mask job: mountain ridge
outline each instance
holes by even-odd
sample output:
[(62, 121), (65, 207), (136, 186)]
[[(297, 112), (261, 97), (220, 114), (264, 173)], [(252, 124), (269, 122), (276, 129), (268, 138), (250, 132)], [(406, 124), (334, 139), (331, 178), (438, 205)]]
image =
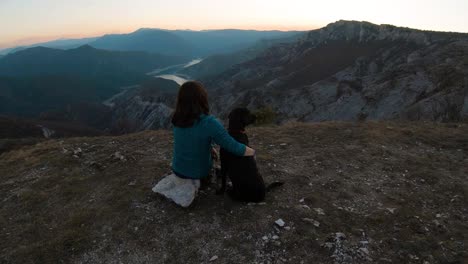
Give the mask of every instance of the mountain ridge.
[(6, 55), (0, 59), (0, 76), (36, 75), (41, 74), (58, 74), (63, 73), (86, 74), (90, 74), (94, 71), (101, 71), (103, 72), (115, 70), (133, 72), (137, 72), (144, 74), (148, 71), (156, 68), (184, 62), (188, 58), (181, 56), (169, 56), (156, 54), (152, 54), (142, 51), (114, 51), (97, 49), (88, 44), (76, 48), (65, 50), (50, 48), (40, 46), (19, 51), (15, 53)]
[[(419, 118), (411, 113), (405, 113), (404, 104), (411, 105), (431, 94), (426, 88), (444, 85), (436, 78), (444, 78), (444, 72), (454, 70), (451, 74), (457, 92), (449, 96), (459, 110), (459, 117), (446, 117), (450, 120), (457, 120), (467, 115), (463, 100), (458, 100), (467, 96), (466, 75), (468, 69), (466, 58), (468, 34), (430, 33), (393, 27), (391, 31), (396, 35), (389, 34), (387, 28), (367, 23), (349, 23), (341, 21), (328, 27), (309, 32), (306, 37), (295, 43), (273, 47), (251, 61), (240, 64), (221, 75), (206, 82), (216, 98), (215, 105), (216, 112), (225, 115), (227, 111), (220, 106), (236, 104), (246, 105), (255, 108), (271, 105), (282, 115), (309, 121), (332, 120), (354, 120), (366, 115), (370, 118)], [(393, 111), (379, 108), (379, 104), (368, 100), (385, 100), (386, 92), (401, 89), (400, 94), (404, 95), (408, 93), (412, 86), (419, 87), (422, 98), (417, 99), (412, 96), (398, 99), (407, 102), (390, 106), (397, 114), (388, 113), (378, 116), (383, 111)], [(447, 118), (436, 117), (440, 111), (448, 110), (447, 106), (441, 106), (432, 114), (428, 113), (418, 117), (441, 121)], [(396, 82), (405, 78), (410, 78), (405, 85), (409, 87), (407, 91)], [(446, 91), (450, 91), (449, 83), (445, 82), (446, 86), (438, 88)], [(420, 85), (425, 80), (429, 86), (425, 88)], [(422, 75), (411, 77), (414, 70)], [(424, 107), (419, 110), (407, 110), (424, 111), (432, 107)], [(372, 94), (379, 94), (384, 96), (372, 98)], [(330, 111), (330, 107), (335, 108), (337, 112)], [(237, 94), (233, 99), (231, 94)]]

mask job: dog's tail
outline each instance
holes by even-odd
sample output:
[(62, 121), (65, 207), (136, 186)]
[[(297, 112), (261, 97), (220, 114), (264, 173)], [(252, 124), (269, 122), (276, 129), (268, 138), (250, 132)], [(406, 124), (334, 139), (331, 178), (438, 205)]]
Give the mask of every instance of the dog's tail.
[(266, 186), (266, 189), (265, 187), (266, 192), (269, 192), (275, 189), (284, 185), (284, 182), (280, 181), (275, 181), (271, 183)]

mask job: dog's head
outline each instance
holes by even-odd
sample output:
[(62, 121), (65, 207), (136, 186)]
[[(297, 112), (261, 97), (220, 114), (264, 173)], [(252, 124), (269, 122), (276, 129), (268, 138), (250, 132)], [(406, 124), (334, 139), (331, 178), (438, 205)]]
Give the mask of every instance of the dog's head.
[(246, 108), (234, 108), (230, 113), (228, 117), (229, 119), (229, 129), (242, 130), (244, 130), (246, 126), (252, 124), (256, 121), (256, 117)]

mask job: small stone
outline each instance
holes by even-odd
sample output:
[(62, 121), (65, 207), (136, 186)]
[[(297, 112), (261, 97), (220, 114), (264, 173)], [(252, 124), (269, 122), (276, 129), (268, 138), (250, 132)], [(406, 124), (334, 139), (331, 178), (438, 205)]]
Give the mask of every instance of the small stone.
[(275, 224), (279, 226), (280, 227), (284, 227), (285, 223), (282, 219), (279, 219), (275, 221)]
[(286, 146), (288, 144), (286, 143), (281, 143), (280, 146)]
[(263, 236), (262, 238), (265, 242), (266, 240), (267, 242), (268, 238), (267, 236)]
[(271, 239), (275, 240), (279, 239), (279, 236), (275, 235), (271, 237), (273, 238)]
[(311, 210), (311, 208), (307, 205), (301, 205), (302, 208), (309, 210)]
[(433, 220), (432, 222), (438, 227), (443, 227), (443, 225), (437, 220)]
[(321, 215), (325, 215), (324, 210), (320, 208), (314, 208), (314, 210), (315, 210), (317, 214)]
[(116, 152), (110, 156), (112, 157), (112, 158), (116, 160), (126, 161), (126, 159), (120, 152)]
[(386, 210), (393, 214), (394, 214), (394, 213), (396, 209), (397, 208), (386, 208)]
[(136, 185), (136, 181), (132, 181), (127, 185), (130, 186), (135, 186)]
[(80, 148), (78, 148), (72, 152), (74, 153), (72, 154), (76, 155), (80, 155), (82, 153), (82, 149)]
[(359, 251), (366, 255), (369, 255), (369, 250), (366, 248), (359, 248)]
[(330, 242), (327, 242), (323, 244), (323, 246), (329, 249), (332, 249), (334, 245), (334, 244)]
[(436, 214), (436, 218), (440, 218), (441, 216), (441, 214)]
[(298, 201), (301, 203), (305, 202), (304, 201), (304, 198), (303, 198)]
[(285, 227), (284, 228), (284, 229), (289, 231), (291, 228), (292, 227), (287, 226)]
[(209, 261), (212, 262), (210, 261), (214, 261), (218, 259), (218, 256), (214, 255), (216, 256), (211, 257)]
[(337, 239), (346, 239), (346, 235), (345, 234), (341, 232), (336, 232), (338, 233), (335, 233)]
[(313, 219), (307, 218), (305, 218), (301, 219), (305, 222), (312, 224), (317, 227), (321, 226), (319, 225), (321, 224), (317, 221)]

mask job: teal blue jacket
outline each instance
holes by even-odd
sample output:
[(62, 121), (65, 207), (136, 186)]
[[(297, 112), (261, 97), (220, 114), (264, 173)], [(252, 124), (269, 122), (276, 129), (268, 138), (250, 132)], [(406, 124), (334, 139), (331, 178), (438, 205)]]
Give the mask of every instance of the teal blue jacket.
[(243, 156), (245, 152), (246, 146), (238, 142), (230, 136), (221, 123), (214, 117), (210, 115), (202, 115), (198, 121), (191, 127), (187, 128), (173, 127), (174, 141), (174, 145), (172, 165), (173, 172), (180, 177), (198, 179), (208, 176), (209, 171), (212, 166), (211, 148), (213, 142), (230, 152), (238, 156)]

